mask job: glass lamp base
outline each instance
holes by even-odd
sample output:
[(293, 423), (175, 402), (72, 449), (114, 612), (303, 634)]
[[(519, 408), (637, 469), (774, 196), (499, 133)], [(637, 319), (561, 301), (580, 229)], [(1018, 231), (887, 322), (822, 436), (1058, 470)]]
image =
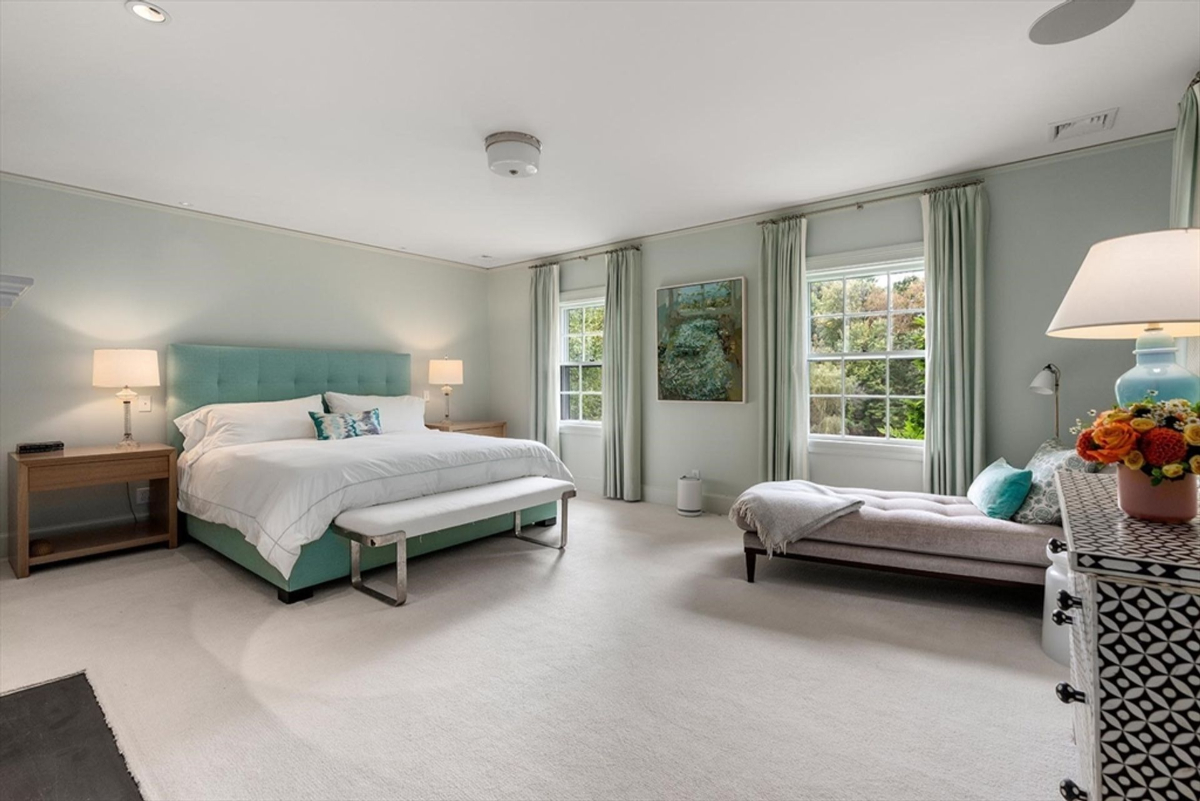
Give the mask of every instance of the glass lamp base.
[(117, 443), (115, 447), (122, 449), (127, 449), (131, 450), (140, 448), (140, 444), (130, 436), (126, 435), (122, 440)]

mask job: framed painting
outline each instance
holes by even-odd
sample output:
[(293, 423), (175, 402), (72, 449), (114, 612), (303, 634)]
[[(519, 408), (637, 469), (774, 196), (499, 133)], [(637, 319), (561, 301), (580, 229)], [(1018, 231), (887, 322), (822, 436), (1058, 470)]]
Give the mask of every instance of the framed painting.
[(657, 293), (657, 369), (658, 401), (677, 401), (740, 403), (745, 402), (745, 373), (744, 340), (745, 303), (744, 279), (740, 277), (658, 288)]

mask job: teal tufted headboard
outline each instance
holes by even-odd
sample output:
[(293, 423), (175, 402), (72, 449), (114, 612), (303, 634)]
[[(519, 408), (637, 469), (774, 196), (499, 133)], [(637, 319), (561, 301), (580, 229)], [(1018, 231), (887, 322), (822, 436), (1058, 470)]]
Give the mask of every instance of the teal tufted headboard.
[(182, 436), (172, 421), (190, 410), (213, 403), (287, 400), (330, 391), (353, 394), (402, 395), (410, 392), (410, 354), (376, 352), (281, 349), (175, 344), (167, 347), (167, 395), (168, 441), (177, 448), (182, 446)]

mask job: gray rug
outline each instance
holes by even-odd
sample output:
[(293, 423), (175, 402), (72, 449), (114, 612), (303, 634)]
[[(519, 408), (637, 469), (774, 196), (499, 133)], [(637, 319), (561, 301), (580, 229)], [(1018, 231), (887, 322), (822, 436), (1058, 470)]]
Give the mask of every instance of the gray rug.
[(87, 677), (81, 673), (0, 696), (0, 786), (7, 801), (66, 799), (109, 799), (113, 801), (141, 801), (142, 796), (126, 765)]

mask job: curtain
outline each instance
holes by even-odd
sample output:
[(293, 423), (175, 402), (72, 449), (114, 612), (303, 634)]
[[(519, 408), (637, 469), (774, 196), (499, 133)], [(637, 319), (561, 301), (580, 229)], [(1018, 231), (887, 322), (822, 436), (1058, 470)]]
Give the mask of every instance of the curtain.
[(1171, 215), (1170, 228), (1200, 227), (1200, 72), (1196, 77), (1188, 88), (1179, 105), (1179, 116), (1174, 138), (1171, 198)]
[(531, 270), (530, 294), (531, 302), (531, 365), (532, 369), (530, 437), (545, 444), (558, 454), (559, 450), (558, 421), (559, 417), (559, 353), (560, 349), (559, 320), (559, 264), (537, 266)]
[(640, 251), (627, 247), (607, 254), (607, 274), (604, 328), (602, 382), (603, 404), (602, 427), (604, 457), (605, 495), (609, 498), (636, 502), (642, 499), (641, 372), (641, 284)]
[(807, 443), (806, 356), (803, 350), (803, 299), (805, 276), (807, 219), (793, 218), (763, 225), (760, 253), (762, 272), (762, 321), (764, 360), (762, 439), (764, 443), (764, 476), (769, 482), (808, 477)]
[(986, 196), (982, 186), (976, 185), (933, 191), (922, 196), (926, 274), (927, 321), (926, 430), (923, 483), (926, 492), (964, 496), (972, 480), (984, 466), (984, 395), (983, 284), (988, 211)]

